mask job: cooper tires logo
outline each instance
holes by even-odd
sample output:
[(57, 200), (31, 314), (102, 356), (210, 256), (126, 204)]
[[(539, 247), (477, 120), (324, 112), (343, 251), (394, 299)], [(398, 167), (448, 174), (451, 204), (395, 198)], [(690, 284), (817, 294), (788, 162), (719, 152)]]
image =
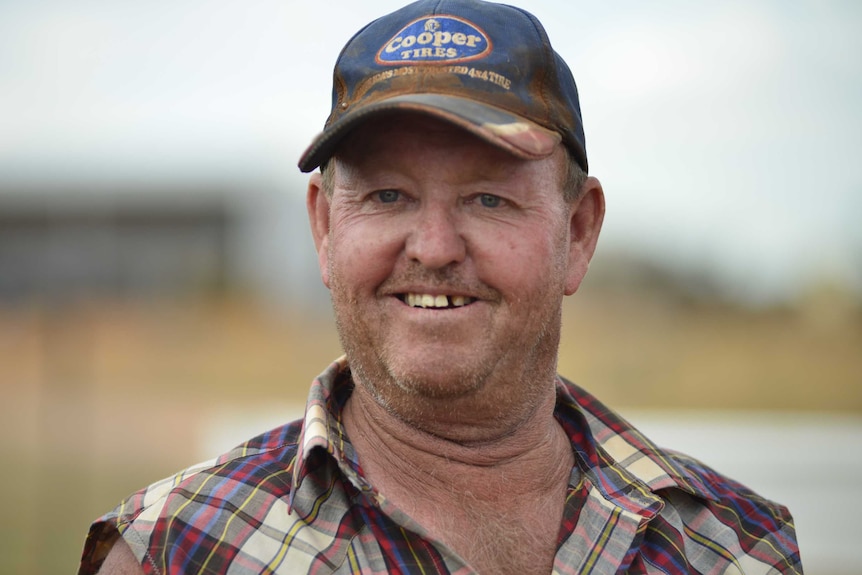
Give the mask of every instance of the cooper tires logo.
[(424, 64), (440, 62), (448, 64), (476, 60), (487, 56), (492, 51), (492, 43), (485, 33), (477, 26), (466, 20), (454, 16), (442, 15), (425, 17), (415, 20), (403, 28), (381, 48), (376, 57), (376, 63), (384, 65)]

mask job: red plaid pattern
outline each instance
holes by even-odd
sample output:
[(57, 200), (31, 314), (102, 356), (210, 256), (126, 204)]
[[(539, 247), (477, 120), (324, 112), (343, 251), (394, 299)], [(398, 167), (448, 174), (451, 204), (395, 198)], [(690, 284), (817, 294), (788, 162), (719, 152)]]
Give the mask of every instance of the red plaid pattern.
[[(352, 389), (349, 368), (342, 357), (313, 382), (305, 419), (279, 427), (247, 442), (215, 460), (199, 464), (137, 492), (92, 524), (85, 544), (79, 575), (94, 575), (117, 536), (124, 538), (148, 574), (406, 574), (470, 574), (475, 572), (443, 544), (428, 537), (422, 527), (392, 505), (363, 478), (357, 457), (341, 423), (341, 410)], [(554, 568), (556, 574), (802, 574), (792, 518), (787, 510), (686, 456), (656, 447), (638, 431), (583, 390), (560, 377), (556, 417), (570, 437), (577, 462), (569, 487)]]

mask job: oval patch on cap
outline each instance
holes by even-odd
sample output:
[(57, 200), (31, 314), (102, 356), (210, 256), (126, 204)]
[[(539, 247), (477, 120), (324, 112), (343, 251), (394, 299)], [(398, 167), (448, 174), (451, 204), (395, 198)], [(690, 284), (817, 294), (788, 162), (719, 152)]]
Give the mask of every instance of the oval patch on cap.
[(475, 60), (487, 56), (492, 50), (491, 41), (479, 27), (464, 19), (447, 15), (433, 15), (414, 20), (400, 31), (381, 48), (376, 57), (377, 64), (392, 65), (442, 63), (454, 63)]

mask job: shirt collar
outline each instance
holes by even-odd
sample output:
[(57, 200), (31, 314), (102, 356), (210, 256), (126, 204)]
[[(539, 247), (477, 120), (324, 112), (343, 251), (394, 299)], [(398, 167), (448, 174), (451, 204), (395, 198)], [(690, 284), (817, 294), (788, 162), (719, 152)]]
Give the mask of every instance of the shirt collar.
[(353, 388), (349, 366), (345, 355), (336, 360), (321, 374), (312, 383), (308, 398), (302, 431), (296, 456), (293, 462), (293, 482), (289, 502), (289, 508), (293, 509), (300, 486), (314, 467), (308, 463), (317, 452), (325, 452), (336, 462), (341, 471), (356, 488), (369, 494), (374, 491), (361, 474), (358, 459), (346, 435), (342, 421), (342, 409)]
[(676, 488), (695, 496), (718, 502), (719, 496), (700, 476), (686, 467), (687, 458), (675, 453), (658, 447), (635, 427), (583, 389), (563, 378), (558, 378), (556, 416), (572, 438), (573, 447), (585, 466), (596, 473), (598, 477), (597, 487), (605, 492), (605, 496), (614, 499), (631, 490), (626, 484), (635, 483), (642, 484), (653, 493), (663, 489)]
[[(689, 471), (683, 464), (684, 459), (666, 450), (660, 449), (634, 427), (583, 389), (563, 378), (558, 378), (556, 416), (568, 434), (580, 464), (606, 498), (634, 511), (653, 507), (655, 499), (647, 495), (641, 487), (652, 493), (662, 489), (677, 488), (696, 496), (717, 501), (719, 496), (697, 475)], [(346, 356), (341, 356), (313, 381), (309, 394), (300, 442), (293, 466), (293, 483), (289, 505), (293, 506), (296, 493), (309, 472), (309, 458), (320, 449), (329, 454), (350, 482), (360, 491), (373, 494), (373, 489), (362, 476), (357, 457), (345, 433), (341, 420), (341, 411), (353, 385)]]

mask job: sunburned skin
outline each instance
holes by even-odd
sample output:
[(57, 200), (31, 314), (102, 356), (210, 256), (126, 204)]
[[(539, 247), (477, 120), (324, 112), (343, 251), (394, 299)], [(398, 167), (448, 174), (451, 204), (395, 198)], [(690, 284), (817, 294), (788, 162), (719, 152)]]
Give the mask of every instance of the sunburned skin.
[(545, 159), (531, 161), (519, 159), (447, 123), (414, 113), (377, 118), (350, 133), (330, 163), (327, 187), (322, 191), (323, 176), (311, 176), (308, 205), (323, 282), (330, 289), (339, 333), (358, 387), (368, 386), (387, 408), (423, 430), (457, 441), (491, 441), (525, 422), (539, 403), (553, 394), (563, 298), (577, 290), (592, 255), (604, 207), (600, 184), (589, 178), (581, 196), (566, 201), (563, 191), (568, 155), (562, 146)]
[(604, 209), (600, 184), (592, 178), (577, 201), (563, 199), (562, 174), (567, 155), (562, 147), (544, 160), (522, 161), (446, 123), (415, 115), (379, 118), (354, 131), (334, 161), (330, 193), (321, 193), (321, 177), (311, 178), (308, 203), (323, 281), (331, 290), (336, 319), (355, 385), (342, 419), (366, 478), (393, 510), (401, 510), (481, 573), (544, 574), (551, 572), (574, 457), (569, 440), (554, 417), (556, 370), (562, 299), (577, 290), (594, 248)]

